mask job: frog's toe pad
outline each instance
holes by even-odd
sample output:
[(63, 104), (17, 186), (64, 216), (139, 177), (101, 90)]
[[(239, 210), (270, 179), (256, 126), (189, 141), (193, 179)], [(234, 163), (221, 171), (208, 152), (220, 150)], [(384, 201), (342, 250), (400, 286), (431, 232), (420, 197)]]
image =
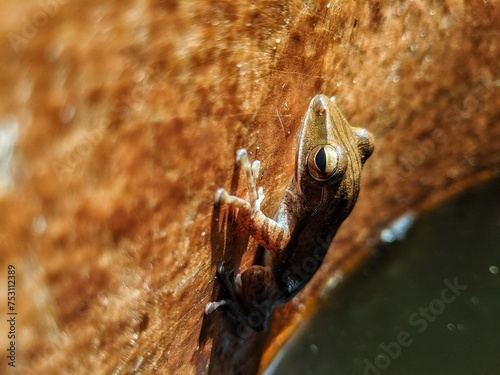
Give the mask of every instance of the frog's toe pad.
[(256, 180), (259, 178), (259, 174), (261, 166), (261, 164), (259, 160), (254, 160), (254, 162), (252, 164), (252, 174), (254, 179)]
[(247, 149), (239, 149), (236, 154), (236, 161), (240, 166), (244, 164), (247, 160), (248, 162), (248, 154), (246, 150)]
[(219, 188), (216, 193), (215, 196), (214, 203), (217, 207), (223, 204), (225, 204), (228, 196), (228, 193), (223, 188)]
[(205, 307), (205, 314), (208, 315), (212, 314), (213, 312), (222, 306), (226, 305), (228, 303), (226, 300), (222, 300), (220, 301), (216, 301), (207, 303)]
[(226, 272), (225, 263), (223, 260), (219, 265), (217, 269), (217, 272), (219, 276), (221, 276), (225, 275)]

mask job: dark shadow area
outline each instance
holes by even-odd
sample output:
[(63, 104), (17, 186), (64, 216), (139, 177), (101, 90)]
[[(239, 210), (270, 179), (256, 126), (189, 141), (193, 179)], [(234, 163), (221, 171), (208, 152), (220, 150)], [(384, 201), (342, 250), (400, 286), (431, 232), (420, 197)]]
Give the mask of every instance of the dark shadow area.
[[(209, 375), (230, 374), (255, 374), (258, 368), (260, 355), (256, 348), (262, 347), (262, 340), (266, 339), (266, 334), (258, 334), (234, 320), (228, 315), (223, 307), (211, 314), (203, 316), (202, 326), (199, 337), (199, 350), (195, 359), (197, 366), (197, 374), (207, 374), (207, 366)], [(214, 277), (218, 266), (223, 262), (227, 265), (227, 269), (238, 270), (243, 256), (248, 247), (249, 239), (249, 234), (239, 226), (235, 218), (233, 210), (227, 207), (218, 207), (214, 204), (211, 226), (211, 265)], [(231, 182), (230, 194), (235, 195), (237, 191), (240, 169), (235, 165)], [(219, 277), (214, 283), (210, 301), (218, 300), (223, 297)]]
[(294, 337), (266, 374), (280, 375), (333, 374), (339, 375), (434, 374), (474, 374), (495, 375), (500, 367), (500, 322), (497, 315), (500, 310), (500, 259), (499, 255), (500, 229), (500, 178), (472, 188), (443, 205), (419, 217), (401, 242), (388, 243), (380, 247), (376, 258), (368, 263), (333, 293), (325, 303)]

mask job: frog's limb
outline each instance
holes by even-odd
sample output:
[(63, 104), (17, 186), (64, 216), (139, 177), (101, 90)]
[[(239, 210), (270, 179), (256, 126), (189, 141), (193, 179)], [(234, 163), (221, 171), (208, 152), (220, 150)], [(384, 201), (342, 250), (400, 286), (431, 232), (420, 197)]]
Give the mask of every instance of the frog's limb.
[(208, 315), (212, 314), (214, 311), (223, 306), (228, 304), (231, 301), (227, 300), (223, 300), (219, 301), (216, 301), (207, 303), (205, 307), (205, 314)]
[(241, 148), (237, 153), (236, 163), (244, 170), (246, 178), (248, 191), (248, 196), (247, 200), (234, 196), (230, 195), (223, 189), (218, 189), (215, 199), (215, 204), (218, 205), (226, 204), (238, 208), (238, 219), (242, 225), (257, 241), (261, 245), (269, 251), (278, 251), (286, 246), (290, 239), (289, 229), (274, 220), (264, 215), (260, 208), (260, 206), (265, 196), (261, 187), (257, 190), (256, 182), (260, 168), (260, 162), (256, 160), (251, 165), (248, 159), (247, 151)]
[(239, 287), (239, 293), (244, 296), (247, 306), (252, 309), (260, 308), (262, 304), (272, 300), (274, 296), (273, 293), (276, 289), (276, 283), (274, 275), (269, 267), (256, 265), (250, 267), (241, 274), (236, 276), (236, 281)]
[(273, 272), (269, 267), (256, 265), (247, 269), (241, 274), (237, 275), (235, 281), (239, 286), (239, 293), (247, 311), (245, 322), (248, 325), (257, 331), (262, 331), (266, 329), (272, 310), (274, 301), (279, 292)]
[(273, 298), (276, 293), (277, 288), (274, 276), (272, 272), (268, 267), (256, 266), (251, 267), (241, 274), (234, 277), (234, 272), (226, 270), (223, 261), (218, 268), (217, 272), (222, 284), (224, 291), (229, 294), (228, 298), (213, 302), (209, 302), (205, 308), (205, 314), (209, 315), (219, 308), (226, 307), (229, 313), (241, 322), (257, 331), (262, 331), (266, 329), (271, 312)]
[(209, 315), (210, 314), (219, 308), (223, 306), (227, 306), (232, 312), (239, 310), (239, 306), (237, 302), (237, 295), (239, 291), (240, 284), (234, 285), (233, 282), (234, 276), (234, 272), (228, 272), (225, 268), (225, 263), (222, 261), (217, 270), (218, 277), (221, 281), (224, 290), (229, 293), (229, 299), (223, 299), (219, 301), (210, 302), (206, 304), (205, 310), (205, 314)]

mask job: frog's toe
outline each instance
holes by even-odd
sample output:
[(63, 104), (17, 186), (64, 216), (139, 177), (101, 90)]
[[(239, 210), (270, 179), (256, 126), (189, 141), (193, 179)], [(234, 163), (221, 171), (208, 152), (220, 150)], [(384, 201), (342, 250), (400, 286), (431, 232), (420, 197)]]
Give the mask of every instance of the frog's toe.
[(226, 272), (225, 263), (223, 260), (219, 265), (217, 269), (217, 273), (221, 276), (223, 276)]
[(260, 210), (261, 205), (263, 201), (265, 198), (264, 190), (263, 187), (259, 187), (257, 192), (258, 197), (255, 203), (258, 210)]
[(246, 150), (247, 149), (239, 149), (236, 154), (236, 162), (241, 166), (245, 164), (248, 160), (248, 154)]
[(228, 194), (223, 188), (219, 188), (216, 193), (215, 196), (214, 203), (216, 207), (221, 206), (219, 205), (225, 204), (227, 200)]
[(234, 288), (233, 284), (234, 276), (234, 270), (228, 271), (230, 270), (227, 270), (225, 262), (220, 262), (222, 263), (218, 266), (217, 273), (218, 277), (224, 289), (232, 295), (233, 293)]
[(256, 180), (258, 179), (261, 166), (261, 164), (259, 160), (255, 160), (252, 164), (252, 174), (254, 179)]
[(227, 300), (223, 300), (219, 301), (216, 301), (207, 303), (205, 307), (205, 314), (208, 315), (212, 314), (213, 312), (222, 306), (226, 305), (228, 303)]

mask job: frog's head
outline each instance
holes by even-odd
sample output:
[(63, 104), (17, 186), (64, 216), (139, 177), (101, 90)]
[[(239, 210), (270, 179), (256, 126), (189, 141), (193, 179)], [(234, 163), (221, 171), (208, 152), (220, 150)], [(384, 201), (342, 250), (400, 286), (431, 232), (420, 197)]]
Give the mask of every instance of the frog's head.
[(335, 195), (346, 197), (350, 200), (356, 200), (359, 190), (359, 183), (362, 166), (372, 153), (374, 149), (374, 142), (373, 137), (366, 129), (351, 127), (342, 115), (336, 105), (326, 95), (317, 95), (311, 101), (305, 116), (299, 142), (299, 149), (297, 155), (297, 173), (296, 177), (301, 190), (306, 196), (308, 191), (314, 190), (318, 191), (318, 187), (334, 190)]

